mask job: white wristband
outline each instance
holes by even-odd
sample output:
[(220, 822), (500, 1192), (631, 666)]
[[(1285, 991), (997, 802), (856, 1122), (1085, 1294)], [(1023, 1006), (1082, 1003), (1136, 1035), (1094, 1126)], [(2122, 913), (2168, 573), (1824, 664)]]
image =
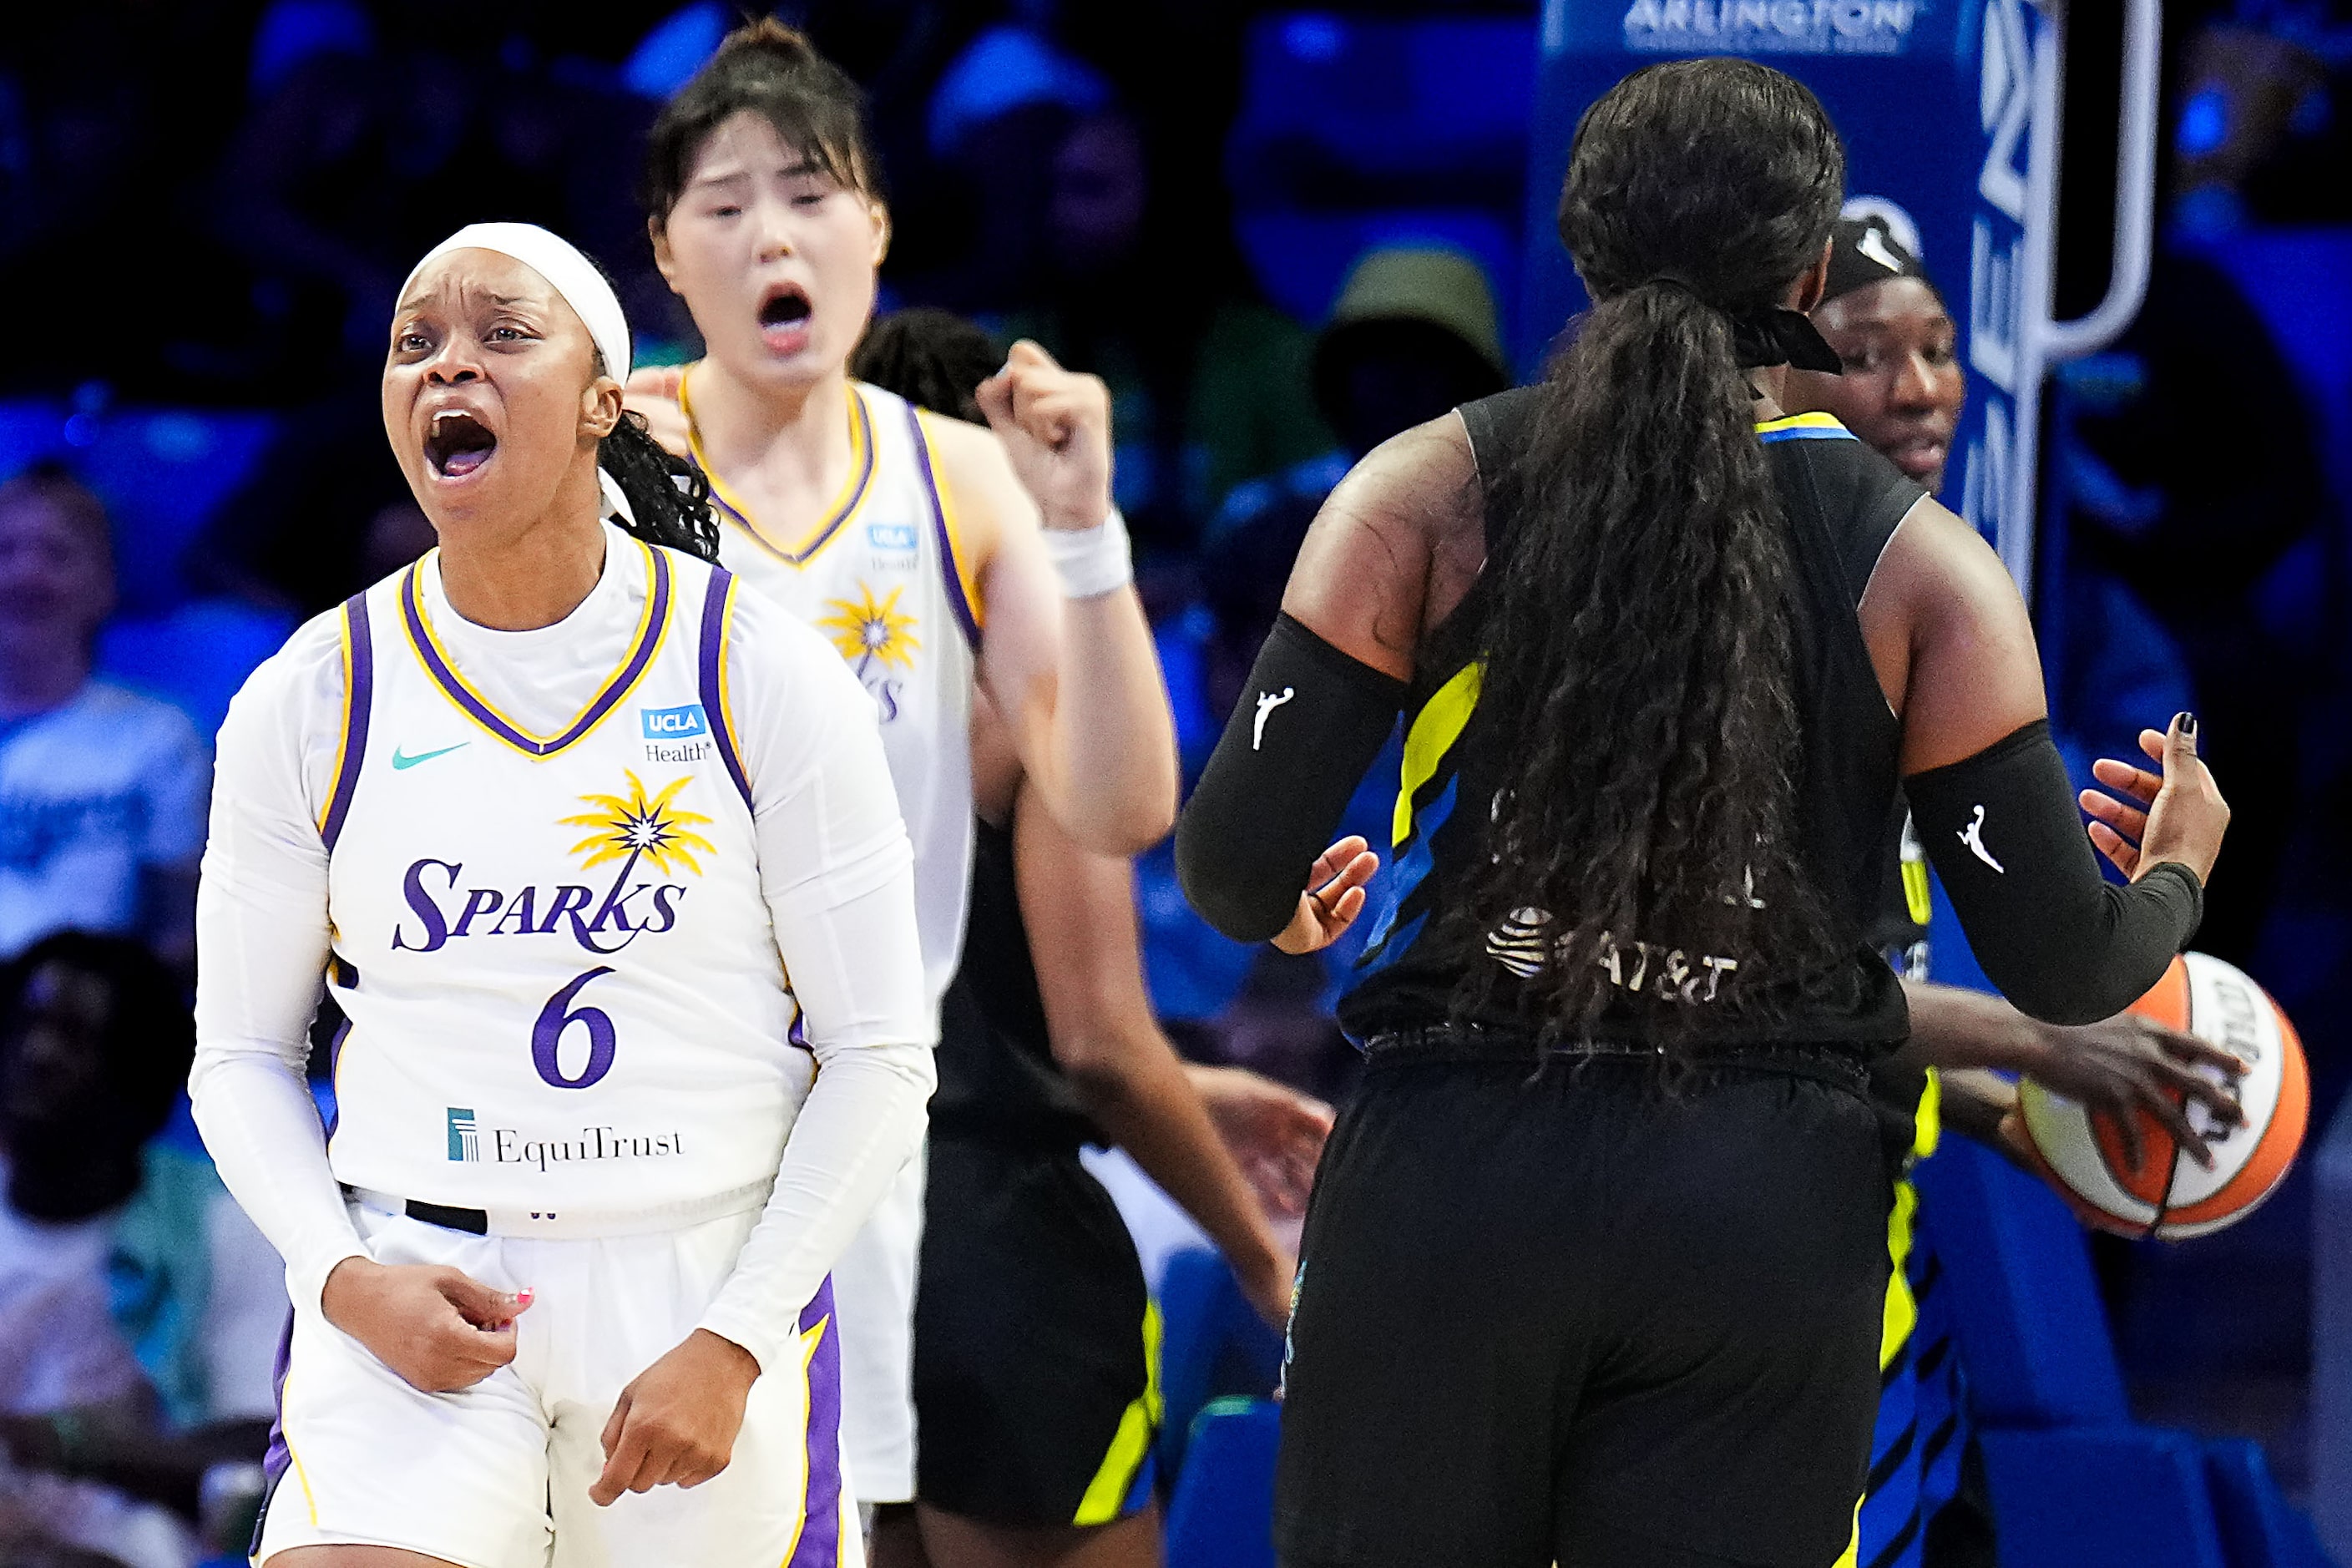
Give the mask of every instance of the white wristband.
[(1097, 597), (1127, 585), (1132, 581), (1132, 563), (1128, 531), (1121, 514), (1114, 509), (1104, 522), (1091, 529), (1077, 531), (1048, 528), (1041, 530), (1047, 555), (1060, 578), (1065, 597), (1076, 599)]

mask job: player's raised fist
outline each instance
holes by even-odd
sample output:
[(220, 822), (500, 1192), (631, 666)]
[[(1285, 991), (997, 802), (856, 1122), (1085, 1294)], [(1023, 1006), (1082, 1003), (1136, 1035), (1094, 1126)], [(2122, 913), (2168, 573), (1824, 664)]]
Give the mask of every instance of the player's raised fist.
[(1013, 345), (1003, 368), (975, 390), (979, 405), (1008, 453), (1017, 477), (1039, 507), (1045, 527), (1082, 531), (1105, 522), (1112, 509), (1111, 399), (1100, 378), (1065, 370), (1037, 343), (1024, 340)]

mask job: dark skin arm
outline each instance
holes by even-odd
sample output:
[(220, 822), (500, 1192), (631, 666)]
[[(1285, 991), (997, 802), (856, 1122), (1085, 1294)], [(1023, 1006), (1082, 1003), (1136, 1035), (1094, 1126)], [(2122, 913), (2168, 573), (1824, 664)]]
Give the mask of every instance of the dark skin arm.
[(1055, 1058), (1068, 1076), (1088, 1114), (1206, 1230), (1233, 1267), (1244, 1295), (1265, 1321), (1278, 1327), (1286, 1321), (1294, 1259), (1276, 1239), (1251, 1185), (1225, 1145), (1186, 1068), (1155, 1023), (1143, 985), (1130, 864), (1124, 858), (1093, 853), (1075, 844), (1024, 782), (1013, 812), (1016, 881)]
[(1899, 1066), (1933, 1066), (1944, 1073), (1948, 1122), (2010, 1153), (2000, 1122), (2014, 1107), (2006, 1085), (1976, 1069), (2001, 1069), (2034, 1079), (2043, 1087), (2116, 1120), (2136, 1165), (2141, 1158), (2139, 1111), (2153, 1116), (2194, 1158), (2210, 1166), (2210, 1156), (2188, 1117), (2186, 1100), (2200, 1100), (2224, 1123), (2234, 1123), (2242, 1114), (2233, 1089), (2194, 1069), (2211, 1067), (2234, 1079), (2245, 1067), (2234, 1054), (2129, 1013), (2096, 1025), (2068, 1028), (2034, 1021), (1998, 997), (1954, 987), (1906, 982), (1912, 1021), (1912, 1037), (1892, 1058)]

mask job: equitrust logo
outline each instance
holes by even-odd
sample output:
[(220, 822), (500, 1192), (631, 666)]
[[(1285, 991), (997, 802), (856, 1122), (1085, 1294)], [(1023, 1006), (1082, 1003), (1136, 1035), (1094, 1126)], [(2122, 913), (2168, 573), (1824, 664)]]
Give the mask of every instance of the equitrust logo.
[(476, 1163), (480, 1160), (479, 1136), (474, 1111), (471, 1108), (446, 1108), (447, 1159), (452, 1162)]

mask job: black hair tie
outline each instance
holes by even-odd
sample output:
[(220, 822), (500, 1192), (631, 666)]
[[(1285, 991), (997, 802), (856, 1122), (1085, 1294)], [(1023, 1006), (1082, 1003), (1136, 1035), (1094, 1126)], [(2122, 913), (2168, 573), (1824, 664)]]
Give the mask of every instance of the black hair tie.
[(1732, 310), (1720, 305), (1679, 279), (1661, 275), (1645, 280), (1642, 286), (1672, 289), (1726, 317), (1732, 327), (1736, 357), (1740, 369), (1751, 369), (1783, 364), (1827, 374), (1841, 374), (1843, 363), (1804, 313), (1774, 305)]

